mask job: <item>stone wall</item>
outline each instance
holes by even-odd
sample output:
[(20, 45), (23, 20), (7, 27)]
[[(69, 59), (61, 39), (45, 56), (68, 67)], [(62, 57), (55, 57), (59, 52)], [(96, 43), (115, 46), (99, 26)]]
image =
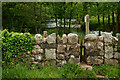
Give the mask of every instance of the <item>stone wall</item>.
[(76, 34), (71, 33), (67, 35), (65, 34), (62, 35), (62, 39), (61, 40), (58, 34), (56, 37), (56, 33), (53, 33), (47, 36), (47, 32), (45, 30), (43, 33), (43, 36), (39, 35), (41, 34), (36, 34), (35, 37), (36, 45), (34, 45), (34, 49), (32, 50), (31, 63), (36, 64), (38, 64), (38, 66), (49, 64), (52, 65), (58, 65), (60, 66), (66, 64), (68, 62), (72, 63), (70, 64), (77, 63), (79, 64), (80, 62), (80, 57), (79, 59), (80, 52), (79, 48), (80, 50), (80, 48), (78, 35)]
[(118, 38), (111, 35), (113, 34), (105, 32), (104, 32), (100, 35), (102, 36), (97, 36), (94, 34), (89, 34), (85, 36), (85, 44), (86, 54), (86, 58), (87, 64), (105, 64), (103, 63), (108, 64), (114, 64), (112, 65), (117, 64), (119, 63), (120, 53), (118, 50)]
[[(44, 65), (44, 66), (48, 64), (55, 66), (56, 65), (61, 66), (69, 62), (69, 63), (74, 64), (74, 63), (79, 64), (80, 64), (80, 53), (82, 53), (80, 49), (84, 47), (80, 47), (79, 40), (80, 42), (79, 37), (78, 35), (73, 33), (69, 33), (68, 35), (64, 34), (63, 34), (61, 39), (58, 34), (57, 36), (56, 33), (53, 33), (49, 35), (47, 35), (47, 31), (44, 31), (43, 33), (43, 37), (41, 34), (36, 34), (35, 37), (36, 45), (34, 45), (34, 49), (32, 50), (32, 54), (30, 60), (32, 64), (38, 64), (38, 66), (40, 66)], [(118, 47), (118, 37), (115, 37), (110, 34), (111, 33), (104, 32), (100, 35), (102, 36), (97, 36), (94, 34), (87, 34), (84, 39), (85, 53), (86, 59), (87, 64), (117, 64), (119, 63), (120, 53)]]

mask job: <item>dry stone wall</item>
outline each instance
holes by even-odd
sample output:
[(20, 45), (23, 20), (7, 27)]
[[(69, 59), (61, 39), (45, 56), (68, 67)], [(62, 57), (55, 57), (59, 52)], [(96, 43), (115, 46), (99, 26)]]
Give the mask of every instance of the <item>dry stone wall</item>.
[(43, 38), (40, 34), (36, 34), (35, 37), (36, 45), (34, 45), (34, 49), (32, 50), (31, 63), (36, 64), (38, 64), (38, 66), (50, 64), (51, 65), (58, 65), (60, 66), (66, 64), (68, 62), (70, 62), (72, 64), (77, 63), (79, 64), (80, 63), (79, 54), (80, 56), (79, 48), (80, 46), (78, 42), (79, 40), (78, 35), (76, 34), (71, 33), (67, 35), (65, 34), (64, 33), (61, 40), (58, 34), (56, 37), (56, 33), (53, 33), (47, 36), (47, 31), (44, 31), (43, 34)]
[(85, 36), (85, 44), (86, 54), (87, 64), (105, 64), (103, 63), (107, 64), (111, 64), (114, 65), (119, 63), (120, 53), (118, 50), (118, 38), (111, 35), (113, 34), (105, 32), (104, 32), (100, 35), (102, 36), (97, 36), (94, 34), (89, 34)]
[[(69, 35), (63, 34), (61, 39), (60, 36), (55, 33), (53, 33), (49, 35), (47, 35), (47, 31), (45, 31), (43, 32), (43, 36), (40, 34), (36, 34), (35, 37), (36, 45), (34, 45), (34, 49), (32, 50), (32, 54), (30, 60), (32, 64), (38, 64), (39, 68), (40, 66), (44, 66), (48, 64), (55, 66), (56, 65), (61, 66), (69, 62), (69, 63), (74, 64), (74, 63), (79, 64), (80, 64), (80, 54), (82, 50), (80, 50), (81, 48), (79, 42), (79, 35), (72, 33), (67, 34)], [(117, 64), (119, 63), (120, 53), (119, 45), (120, 39), (120, 34), (117, 34), (117, 37), (112, 36), (112, 34), (110, 33), (104, 32), (100, 35), (102, 36), (97, 36), (94, 34), (87, 34), (84, 39), (85, 52), (86, 60), (87, 64)]]

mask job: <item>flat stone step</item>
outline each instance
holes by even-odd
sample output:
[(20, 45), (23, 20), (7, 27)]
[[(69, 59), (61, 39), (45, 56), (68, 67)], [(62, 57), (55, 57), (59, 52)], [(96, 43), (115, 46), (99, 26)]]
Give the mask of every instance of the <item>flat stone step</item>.
[(86, 70), (92, 70), (92, 66), (88, 65), (84, 62), (81, 62), (80, 65), (80, 67)]

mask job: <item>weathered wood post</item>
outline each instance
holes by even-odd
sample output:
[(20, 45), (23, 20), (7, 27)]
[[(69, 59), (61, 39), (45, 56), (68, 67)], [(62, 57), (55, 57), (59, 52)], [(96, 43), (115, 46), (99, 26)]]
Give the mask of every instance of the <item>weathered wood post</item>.
[(120, 48), (120, 34), (118, 34), (118, 45)]
[[(120, 34), (118, 34), (118, 48), (120, 52)], [(118, 61), (119, 65), (120, 65), (120, 57)]]
[(85, 16), (85, 20), (86, 30), (86, 34), (89, 34), (89, 15), (87, 15)]

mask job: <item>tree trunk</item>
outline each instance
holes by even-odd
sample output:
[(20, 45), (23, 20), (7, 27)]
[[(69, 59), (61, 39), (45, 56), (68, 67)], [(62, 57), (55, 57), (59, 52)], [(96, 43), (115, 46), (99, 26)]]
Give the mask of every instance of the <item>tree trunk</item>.
[[(71, 32), (70, 29), (71, 25), (71, 21), (72, 13), (73, 10), (71, 10), (70, 13), (69, 25), (69, 34)], [(72, 6), (72, 1), (71, 3), (71, 8)]]
[(78, 21), (78, 12), (77, 14), (77, 23)]
[(112, 24), (114, 27), (115, 22), (114, 15), (114, 10), (112, 13)]
[(70, 29), (71, 21), (71, 17), (70, 15), (69, 24), (69, 34), (71, 32)]
[(103, 27), (105, 25), (104, 20), (104, 14), (103, 17)]
[(100, 18), (98, 14), (98, 23), (100, 26)]
[(65, 1), (64, 3), (64, 34), (65, 32)]
[(106, 31), (104, 20), (104, 14), (103, 17), (103, 29), (104, 27)]
[(116, 29), (116, 32), (119, 32), (119, 13), (117, 11), (117, 18), (116, 16), (117, 20)]
[(41, 31), (42, 23), (41, 25), (42, 19), (41, 15), (42, 9), (42, 4), (40, 2), (40, 24), (39, 33), (41, 33)]
[[(97, 14), (98, 16), (98, 23), (100, 26), (100, 19), (99, 14)], [(98, 1), (97, 3), (97, 9), (99, 6)], [(99, 13), (99, 8), (98, 11)]]
[(108, 32), (110, 29), (110, 15), (108, 13)]
[(36, 2), (34, 2), (34, 18), (35, 30), (37, 34), (37, 32), (36, 21)]
[(57, 15), (55, 13), (55, 20), (57, 29), (57, 33), (60, 33), (58, 31), (57, 20)]
[(21, 32), (23, 28), (24, 20), (22, 20), (21, 29), (20, 27), (20, 32)]
[(46, 25), (46, 18), (47, 20), (46, 15), (46, 4), (45, 7), (45, 27)]
[(114, 27), (115, 23), (114, 14), (114, 10), (112, 13), (112, 28), (113, 32), (115, 30)]

